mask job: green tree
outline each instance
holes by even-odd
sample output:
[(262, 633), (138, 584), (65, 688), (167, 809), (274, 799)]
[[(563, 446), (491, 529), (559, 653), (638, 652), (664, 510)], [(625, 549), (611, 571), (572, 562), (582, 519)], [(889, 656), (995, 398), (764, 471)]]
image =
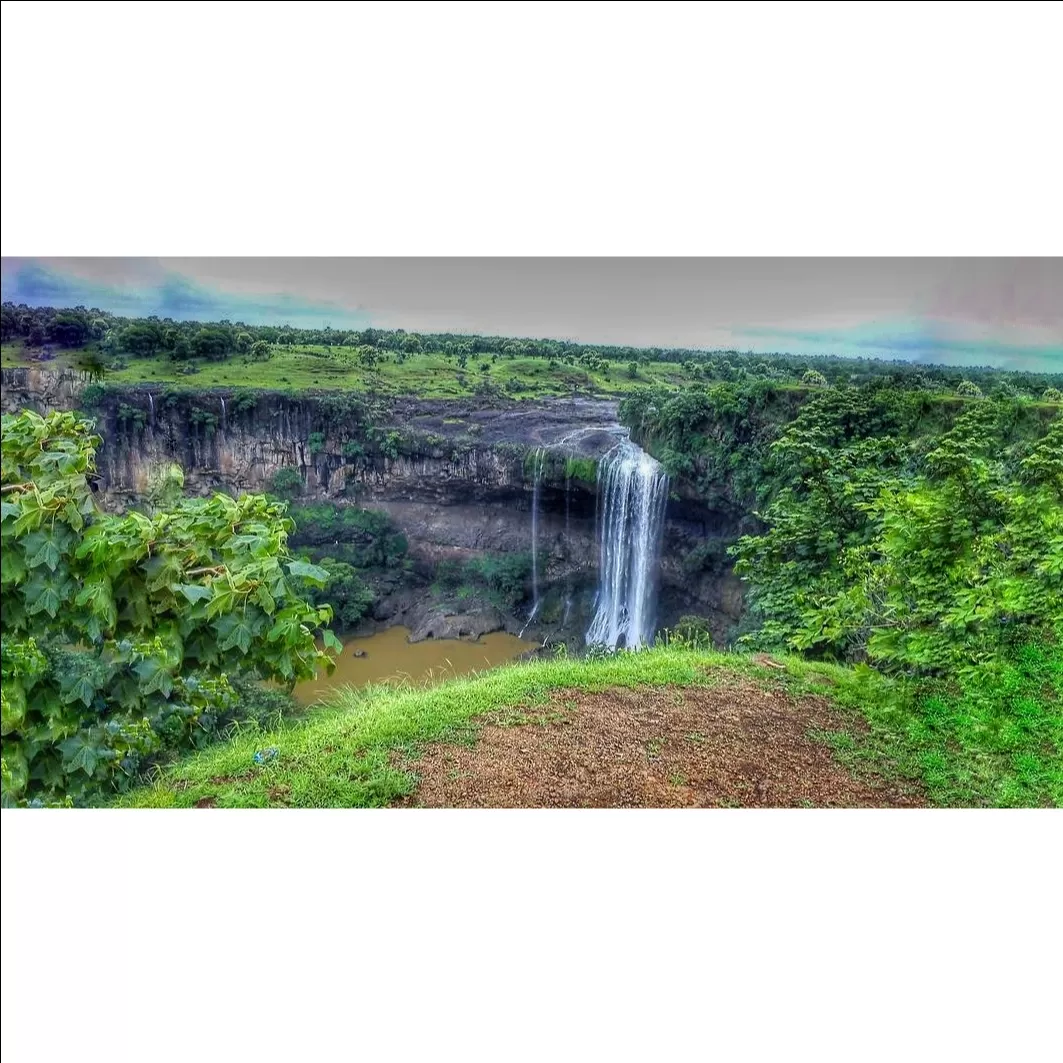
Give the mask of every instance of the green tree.
[(1042, 426), (1020, 423), (1021, 405), (1000, 399), (965, 407), (948, 430), (920, 441), (926, 452), (919, 454), (910, 440), (930, 408), (926, 401), (899, 393), (831, 389), (808, 402), (770, 451), (780, 486), (763, 515), (768, 531), (738, 542), (736, 571), (750, 582), (753, 606), (764, 624), (755, 639), (850, 660), (872, 660), (892, 670), (918, 674), (963, 674), (968, 668), (995, 664), (1021, 643), (1063, 632), (1063, 420)]
[[(2, 417), (2, 619), (0, 623), (0, 706), (2, 710), (2, 788), (4, 804), (71, 799), (87, 802), (136, 778), (145, 758), (160, 750), (198, 744), (233, 697), (226, 675), (239, 670), (290, 684), (333, 662), (315, 646), (314, 635), (332, 620), (329, 608), (311, 606), (302, 596), (303, 585), (321, 586), (328, 575), (321, 568), (291, 558), (286, 541), (292, 525), (283, 505), (260, 496), (184, 499), (153, 513), (104, 514), (97, 510), (89, 483), (99, 442), (89, 421), (71, 413), (36, 414), (28, 411)], [(71, 647), (83, 647), (70, 665)]]
[(158, 328), (149, 323), (143, 322), (130, 325), (120, 332), (118, 338), (118, 346), (121, 351), (140, 357), (149, 357), (162, 347), (162, 337)]
[(975, 398), (981, 398), (983, 393), (980, 387), (972, 381), (964, 379), (956, 388), (956, 393), (961, 396)]
[(801, 382), (804, 386), (811, 387), (825, 387), (829, 384), (826, 378), (820, 371), (810, 369), (805, 372), (801, 378)]
[(229, 352), (231, 343), (229, 334), (222, 328), (202, 328), (196, 332), (191, 341), (192, 350), (196, 356), (216, 360), (222, 360)]
[(88, 321), (80, 315), (69, 312), (60, 312), (52, 320), (49, 329), (51, 339), (56, 343), (64, 347), (73, 348), (83, 346), (89, 338), (90, 332), (90, 326)]

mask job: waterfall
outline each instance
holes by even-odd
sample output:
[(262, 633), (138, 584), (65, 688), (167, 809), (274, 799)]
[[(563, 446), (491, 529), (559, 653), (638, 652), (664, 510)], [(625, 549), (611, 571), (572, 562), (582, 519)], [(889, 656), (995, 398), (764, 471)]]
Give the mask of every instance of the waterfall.
[(565, 485), (565, 530), (564, 534), (565, 556), (567, 568), (564, 609), (562, 621), (562, 627), (567, 628), (570, 616), (572, 604), (572, 581), (570, 549), (570, 512), (571, 490), (571, 477), (569, 473), (569, 464), (566, 460)]
[(600, 549), (599, 585), (594, 618), (586, 634), (586, 642), (615, 648), (622, 645), (632, 649), (651, 643), (655, 630), (655, 585), (669, 480), (659, 463), (630, 440), (626, 439), (616, 445), (600, 462), (598, 473), (598, 498)]
[(149, 406), (149, 425), (153, 430), (155, 426), (155, 410), (153, 396), (149, 390), (148, 394)]
[(224, 396), (220, 396), (221, 410), (221, 428), (224, 433), (227, 429), (227, 419), (226, 404)]
[[(525, 628), (535, 619), (540, 607), (538, 557), (538, 529), (540, 502), (541, 481), (546, 451), (542, 448), (538, 448), (533, 459), (533, 482), (531, 544), (533, 597), (533, 604)], [(523, 628), (519, 634), (523, 635)]]

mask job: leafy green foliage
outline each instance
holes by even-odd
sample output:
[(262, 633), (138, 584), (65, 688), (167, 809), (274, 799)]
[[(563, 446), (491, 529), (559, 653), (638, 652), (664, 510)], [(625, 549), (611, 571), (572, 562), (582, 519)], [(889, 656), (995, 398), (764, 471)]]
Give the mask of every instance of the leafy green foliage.
[(372, 588), (366, 580), (367, 574), (407, 567), (407, 542), (385, 513), (362, 509), (354, 506), (314, 503), (290, 507), (289, 514), (296, 523), (289, 540), (294, 548), (300, 549), (317, 562), (327, 574), (327, 584), (314, 592), (313, 599), (317, 604), (329, 604), (333, 610), (333, 626), (340, 631), (351, 630), (371, 612), (375, 598)]
[(771, 381), (752, 380), (740, 383), (716, 383), (706, 386), (693, 386), (676, 392), (658, 388), (641, 390), (620, 402), (620, 418), (647, 447), (656, 454), (671, 476), (688, 480), (702, 497), (722, 509), (744, 514), (764, 498), (769, 485), (767, 469), (771, 445), (802, 400), (798, 393), (781, 390)]
[(832, 391), (807, 404), (772, 450), (783, 485), (764, 515), (770, 530), (739, 542), (736, 570), (750, 581), (755, 608), (765, 621), (761, 639), (852, 660), (869, 658), (885, 666), (920, 674), (955, 674), (993, 662), (1028, 640), (1063, 632), (1063, 422), (1058, 418), (1046, 427), (1014, 401), (979, 402), (962, 412), (944, 434), (913, 437), (919, 425), (919, 407), (895, 394)]
[(354, 506), (314, 503), (289, 507), (289, 514), (296, 524), (290, 539), (292, 547), (311, 549), (315, 556), (329, 555), (359, 569), (398, 568), (404, 563), (408, 547), (407, 540), (396, 528), (387, 514)]
[(517, 554), (485, 555), (481, 557), (472, 558), (464, 563), (463, 572), (466, 579), (485, 586), (496, 595), (499, 602), (506, 607), (511, 607), (522, 600), (526, 593), (526, 586), (531, 574), (531, 555), (524, 553)]
[(703, 618), (693, 615), (686, 615), (681, 617), (664, 635), (661, 641), (670, 646), (683, 646), (696, 649), (711, 649), (713, 645), (712, 633), (707, 621)]
[(1044, 805), (1063, 807), (1063, 655), (1058, 646), (1030, 644), (1020, 648), (993, 673), (983, 669), (954, 684), (939, 684), (918, 696), (917, 711), (909, 715), (905, 738), (918, 748), (918, 768), (930, 792), (942, 803), (957, 805), (989, 805), (1001, 807), (1034, 807)]
[(269, 491), (279, 498), (288, 500), (293, 499), (302, 494), (304, 487), (302, 476), (298, 469), (291, 466), (285, 466), (277, 471), (271, 478), (269, 484)]
[[(74, 414), (56, 413), (44, 418), (27, 411), (2, 418), (2, 679), (4, 802), (65, 796), (88, 801), (106, 788), (128, 786), (146, 757), (159, 749), (192, 746), (234, 702), (226, 674), (241, 671), (289, 683), (312, 676), (318, 666), (332, 667), (331, 659), (315, 647), (314, 634), (331, 620), (331, 609), (309, 605), (300, 595), (305, 585), (322, 586), (328, 574), (318, 567), (291, 559), (286, 540), (292, 525), (283, 505), (259, 496), (182, 499), (151, 514), (104, 515), (96, 509), (87, 477), (93, 473), (97, 439), (90, 423)], [(61, 651), (80, 647), (76, 668)]]
[(320, 559), (320, 566), (326, 574), (326, 584), (312, 592), (314, 604), (327, 605), (333, 610), (333, 626), (339, 631), (349, 631), (370, 613), (374, 602), (374, 592), (360, 577), (356, 568), (345, 562), (326, 556)]
[(439, 595), (453, 595), (462, 600), (478, 597), (484, 598), (500, 608), (511, 609), (526, 597), (532, 566), (530, 553), (486, 555), (467, 559), (463, 562), (451, 559), (440, 561), (436, 566), (433, 592)]

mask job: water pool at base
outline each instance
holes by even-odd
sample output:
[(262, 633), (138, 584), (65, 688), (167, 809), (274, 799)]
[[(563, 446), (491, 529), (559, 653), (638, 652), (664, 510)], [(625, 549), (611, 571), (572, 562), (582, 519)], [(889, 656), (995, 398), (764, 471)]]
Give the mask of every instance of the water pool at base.
[(330, 677), (321, 671), (316, 678), (298, 683), (292, 694), (301, 704), (308, 705), (324, 699), (337, 687), (358, 686), (395, 679), (404, 679), (420, 684), (490, 668), (506, 662), (533, 648), (536, 644), (505, 632), (486, 634), (477, 641), (449, 639), (430, 639), (415, 643), (408, 642), (409, 629), (396, 626), (367, 637), (345, 639), (342, 653), (336, 657), (336, 667)]

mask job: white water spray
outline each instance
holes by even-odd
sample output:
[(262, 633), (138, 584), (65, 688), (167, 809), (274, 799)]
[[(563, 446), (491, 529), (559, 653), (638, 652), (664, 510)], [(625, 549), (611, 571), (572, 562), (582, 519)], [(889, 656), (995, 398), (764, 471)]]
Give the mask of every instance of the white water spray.
[(668, 477), (659, 463), (630, 440), (626, 439), (616, 445), (600, 462), (598, 473), (600, 556), (599, 581), (595, 615), (585, 637), (587, 644), (603, 644), (613, 649), (621, 645), (633, 649), (650, 644), (655, 631), (655, 586), (668, 490)]
[(153, 396), (149, 390), (148, 394), (149, 406), (149, 425), (153, 430), (155, 426), (155, 410)]
[(221, 427), (224, 433), (227, 429), (227, 417), (226, 404), (224, 396), (220, 396), (221, 410)]
[(526, 628), (537, 616), (540, 606), (538, 559), (538, 529), (541, 481), (545, 457), (545, 451), (542, 447), (536, 451), (533, 461), (533, 486), (531, 543), (532, 567), (533, 601), (532, 609), (526, 622), (520, 633), (521, 637)]

